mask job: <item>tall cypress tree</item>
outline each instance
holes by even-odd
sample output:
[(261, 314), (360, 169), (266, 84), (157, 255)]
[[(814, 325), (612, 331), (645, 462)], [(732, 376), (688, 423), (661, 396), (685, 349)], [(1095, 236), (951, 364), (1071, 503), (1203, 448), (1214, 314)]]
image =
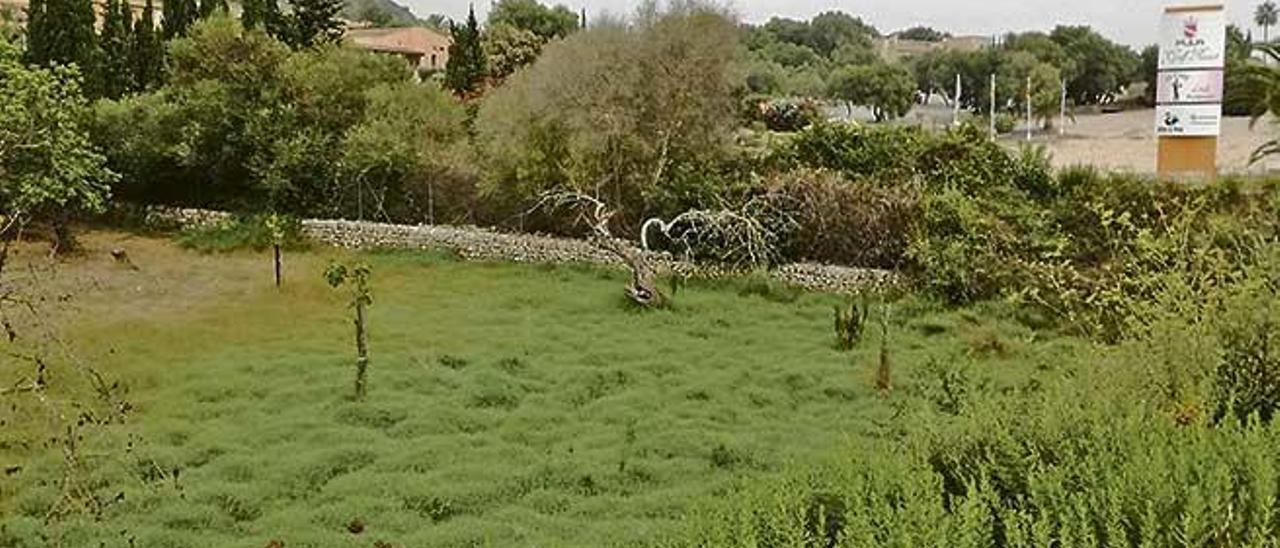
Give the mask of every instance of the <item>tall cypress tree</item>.
[(124, 13), (130, 10), (127, 0), (107, 0), (104, 11), (102, 25), (98, 40), (100, 51), (99, 59), (94, 68), (98, 73), (95, 80), (103, 97), (118, 98), (131, 88), (129, 65), (129, 39), (130, 29), (126, 26)]
[(486, 58), (482, 48), (480, 33), (472, 5), (465, 26), (460, 26), (453, 22), (449, 23), (452, 42), (449, 49), (449, 58), (446, 66), (445, 83), (456, 94), (461, 96), (470, 94), (479, 90), (486, 72)]
[(290, 36), (291, 28), (290, 20), (281, 13), (278, 5), (277, 0), (255, 0), (261, 4), (262, 12), (262, 23), (268, 34), (279, 40), (287, 42), (287, 38)]
[(241, 5), (241, 21), (242, 27), (246, 30), (265, 27), (265, 4), (264, 0), (242, 0)]
[(343, 0), (294, 0), (292, 13), (289, 19), (289, 32), (282, 39), (296, 49), (305, 48), (342, 39), (343, 25), (338, 17), (343, 7)]
[(48, 47), (44, 42), (46, 34), (44, 30), (45, 6), (44, 0), (30, 0), (26, 10), (26, 47), (25, 54), (27, 62), (34, 63), (35, 52), (44, 50)]
[(195, 0), (169, 0), (162, 3), (163, 21), (163, 38), (167, 40), (186, 35), (187, 30), (196, 19), (198, 15), (198, 8)]
[(156, 32), (153, 0), (146, 0), (143, 11), (134, 25), (130, 46), (130, 70), (135, 91), (145, 91), (162, 85), (164, 64), (164, 51), (161, 36)]
[(120, 18), (123, 31), (123, 41), (122, 60), (120, 65), (125, 85), (125, 91), (132, 91), (136, 88), (132, 68), (132, 54), (134, 27), (133, 7), (130, 0), (122, 0), (120, 3)]
[(56, 64), (76, 64), (86, 72), (92, 68), (96, 48), (94, 26), (95, 19), (92, 0), (38, 0), (29, 5), (28, 45), (27, 54), (29, 63), (45, 66)]
[(226, 0), (200, 0), (199, 5), (199, 18), (206, 18), (217, 12), (227, 13), (229, 10)]
[(242, 27), (247, 30), (258, 28), (265, 30), (269, 34), (283, 41), (287, 35), (287, 32), (276, 0), (243, 0), (241, 4), (242, 9), (241, 16)]

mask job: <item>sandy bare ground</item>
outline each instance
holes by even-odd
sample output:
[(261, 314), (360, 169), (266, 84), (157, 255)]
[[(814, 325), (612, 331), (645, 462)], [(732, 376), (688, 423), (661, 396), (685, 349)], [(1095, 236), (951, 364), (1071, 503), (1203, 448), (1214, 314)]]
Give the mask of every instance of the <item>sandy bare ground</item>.
[[(1074, 123), (1068, 120), (1065, 136), (1058, 137), (1056, 128), (1050, 136), (1037, 136), (1032, 140), (1045, 144), (1051, 153), (1055, 167), (1088, 164), (1104, 169), (1148, 173), (1155, 172), (1156, 141), (1154, 134), (1154, 111), (1149, 109), (1110, 114), (1094, 114), (1078, 116)], [(1257, 174), (1280, 171), (1280, 157), (1249, 165), (1249, 158), (1252, 152), (1269, 139), (1280, 135), (1280, 127), (1271, 119), (1261, 119), (1251, 128), (1249, 118), (1230, 117), (1223, 120), (1218, 152), (1218, 162), (1221, 173), (1244, 174)], [(1021, 141), (1019, 136), (1002, 137), (1002, 142), (1011, 144)]]

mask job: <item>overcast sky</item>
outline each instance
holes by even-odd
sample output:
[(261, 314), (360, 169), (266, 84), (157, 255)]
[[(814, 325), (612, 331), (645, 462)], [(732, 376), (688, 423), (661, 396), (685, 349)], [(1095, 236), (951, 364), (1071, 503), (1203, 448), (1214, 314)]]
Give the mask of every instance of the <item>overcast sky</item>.
[[(774, 16), (806, 19), (817, 13), (828, 10), (840, 10), (862, 17), (885, 33), (920, 23), (957, 34), (988, 34), (1035, 29), (1046, 30), (1058, 24), (1088, 24), (1114, 40), (1134, 46), (1154, 43), (1159, 15), (1164, 5), (1187, 4), (1204, 5), (1213, 1), (1193, 0), (1174, 2), (1159, 0), (734, 0), (730, 5), (745, 21), (762, 22)], [(459, 19), (466, 14), (468, 0), (397, 0), (409, 7), (420, 17), (436, 12)], [(586, 8), (589, 16), (601, 12), (628, 13), (638, 4), (638, 0), (555, 0), (576, 9)], [(1225, 0), (1230, 20), (1244, 28), (1252, 28), (1252, 12), (1258, 0)], [(489, 0), (475, 1), (478, 18), (484, 19), (489, 7)]]

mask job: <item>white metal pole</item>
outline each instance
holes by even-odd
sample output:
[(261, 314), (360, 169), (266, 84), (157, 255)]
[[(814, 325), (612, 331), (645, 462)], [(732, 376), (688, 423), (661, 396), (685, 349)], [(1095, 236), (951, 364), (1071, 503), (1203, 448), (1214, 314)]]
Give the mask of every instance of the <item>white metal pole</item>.
[(955, 88), (953, 108), (953, 118), (952, 125), (959, 125), (959, 113), (962, 90), (961, 77), (958, 72), (955, 76)]
[(996, 81), (994, 72), (989, 76), (989, 131), (992, 141), (997, 138), (995, 115), (995, 106), (996, 96), (995, 85)]
[(1060, 105), (1059, 128), (1059, 136), (1065, 135), (1065, 119), (1067, 95), (1066, 81), (1064, 77), (1061, 81), (1061, 94)]
[(1025, 95), (1026, 109), (1026, 139), (1031, 141), (1032, 135), (1032, 119), (1031, 96), (1031, 79), (1029, 75), (1026, 79), (1026, 91)]

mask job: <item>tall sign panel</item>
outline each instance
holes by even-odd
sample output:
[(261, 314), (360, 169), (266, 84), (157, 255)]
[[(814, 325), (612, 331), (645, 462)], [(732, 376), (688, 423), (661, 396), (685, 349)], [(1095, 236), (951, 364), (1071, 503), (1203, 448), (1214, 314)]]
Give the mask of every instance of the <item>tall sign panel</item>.
[(1157, 139), (1157, 171), (1161, 177), (1200, 177), (1211, 179), (1216, 176), (1216, 151), (1221, 122), (1226, 20), (1224, 8), (1220, 5), (1167, 7), (1160, 22), (1155, 128)]

